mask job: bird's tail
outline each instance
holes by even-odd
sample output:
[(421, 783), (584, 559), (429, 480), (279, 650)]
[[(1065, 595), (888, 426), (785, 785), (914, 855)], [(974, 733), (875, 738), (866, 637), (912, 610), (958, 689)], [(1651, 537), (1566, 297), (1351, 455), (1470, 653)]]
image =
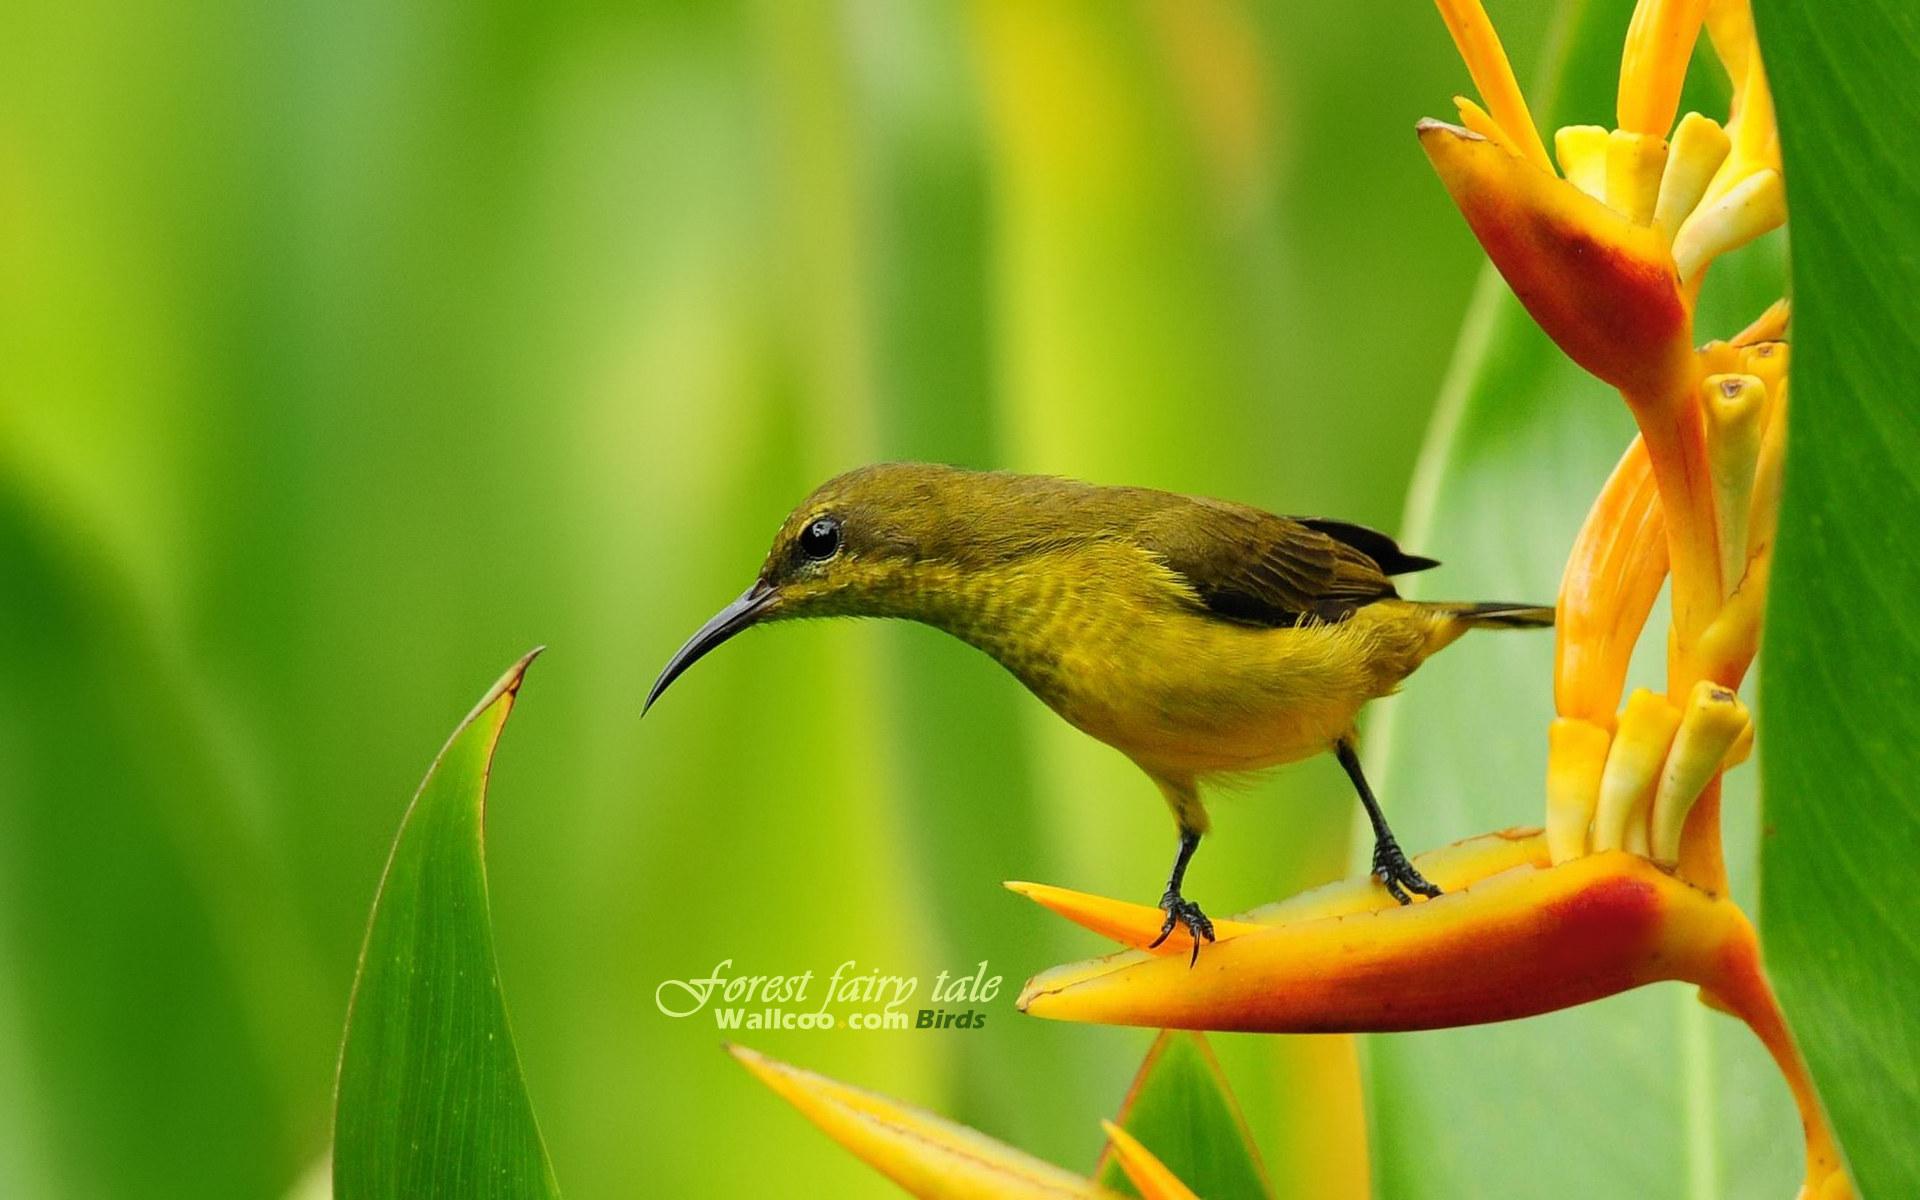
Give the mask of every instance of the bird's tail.
[(1466, 628), (1490, 628), (1515, 629), (1552, 627), (1555, 622), (1555, 607), (1503, 602), (1483, 602), (1479, 603), (1435, 603), (1428, 607), (1459, 620)]
[(1483, 628), (1509, 629), (1551, 627), (1556, 619), (1553, 607), (1501, 602), (1470, 603), (1452, 602), (1413, 602), (1426, 618), (1427, 638), (1421, 653), (1422, 658), (1442, 650), (1470, 629)]

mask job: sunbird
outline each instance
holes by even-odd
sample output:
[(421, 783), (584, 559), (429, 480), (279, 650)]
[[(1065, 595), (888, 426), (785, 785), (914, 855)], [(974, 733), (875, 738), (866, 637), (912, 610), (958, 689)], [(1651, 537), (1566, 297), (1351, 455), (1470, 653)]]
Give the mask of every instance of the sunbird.
[(1201, 939), (1214, 940), (1211, 920), (1182, 890), (1188, 865), (1210, 824), (1199, 786), (1332, 751), (1350, 778), (1374, 830), (1373, 873), (1400, 904), (1439, 894), (1404, 855), (1360, 766), (1354, 721), (1366, 702), (1393, 692), (1425, 659), (1470, 629), (1550, 627), (1553, 608), (1526, 604), (1419, 602), (1399, 598), (1391, 577), (1437, 566), (1370, 528), (1331, 519), (1282, 516), (1228, 501), (1133, 487), (1101, 486), (1060, 478), (915, 463), (884, 463), (853, 470), (822, 485), (786, 517), (752, 586), (700, 628), (669, 660), (646, 697), (647, 709), (691, 664), (748, 627), (778, 619), (837, 616), (905, 618), (933, 626), (989, 654), (1067, 722), (1125, 754), (1157, 784), (1178, 825), (1179, 845), (1160, 905), (1167, 915), (1155, 947), (1184, 924), (1197, 956)]

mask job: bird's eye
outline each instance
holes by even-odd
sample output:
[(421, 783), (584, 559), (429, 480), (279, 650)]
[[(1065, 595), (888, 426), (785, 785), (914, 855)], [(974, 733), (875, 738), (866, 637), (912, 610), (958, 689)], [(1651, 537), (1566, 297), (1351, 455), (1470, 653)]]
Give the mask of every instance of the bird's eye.
[(840, 522), (832, 516), (822, 516), (810, 523), (799, 535), (798, 543), (802, 553), (810, 560), (821, 561), (831, 558), (839, 551), (842, 541)]

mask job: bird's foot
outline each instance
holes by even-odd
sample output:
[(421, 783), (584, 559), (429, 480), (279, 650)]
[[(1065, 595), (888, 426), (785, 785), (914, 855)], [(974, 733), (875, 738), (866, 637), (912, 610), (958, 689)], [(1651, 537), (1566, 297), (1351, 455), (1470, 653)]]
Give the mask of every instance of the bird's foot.
[(1431, 898), (1442, 895), (1441, 889), (1427, 880), (1411, 863), (1396, 841), (1390, 837), (1377, 840), (1372, 861), (1372, 874), (1379, 879), (1398, 903), (1406, 905), (1411, 903), (1410, 891)]
[(1157, 948), (1166, 941), (1178, 924), (1183, 924), (1192, 940), (1190, 967), (1196, 963), (1202, 938), (1211, 943), (1216, 940), (1213, 923), (1196, 903), (1186, 899), (1179, 892), (1170, 890), (1163, 895), (1159, 906), (1167, 915), (1159, 936), (1149, 945), (1149, 949)]

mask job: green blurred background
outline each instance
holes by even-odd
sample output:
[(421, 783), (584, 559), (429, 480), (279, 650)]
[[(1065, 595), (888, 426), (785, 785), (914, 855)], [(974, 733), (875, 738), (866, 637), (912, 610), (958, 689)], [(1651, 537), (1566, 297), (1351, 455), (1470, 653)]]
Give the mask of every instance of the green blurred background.
[[(711, 1023), (662, 1017), (653, 989), (731, 958), (739, 971), (828, 973), (840, 961), (925, 976), (987, 960), (1008, 984), (1092, 942), (1000, 890), (1000, 879), (1036, 878), (1153, 901), (1173, 829), (1153, 788), (1117, 755), (1067, 730), (983, 657), (918, 627), (807, 625), (744, 637), (690, 675), (643, 725), (644, 688), (681, 638), (748, 581), (780, 516), (821, 478), (870, 459), (916, 457), (1197, 491), (1392, 527), (1480, 259), (1410, 132), (1467, 82), (1432, 8), (1295, 2), (451, 4), (25, 3), (10, 4), (0, 40), (0, 1189), (4, 1196), (279, 1196), (324, 1153), (336, 1045), (368, 905), (405, 801), (454, 722), (519, 652), (545, 642), (496, 770), (488, 842), (499, 950), (531, 1093), (570, 1196), (892, 1193), (719, 1055)], [(1065, 1165), (1087, 1167), (1149, 1034), (1028, 1022), (1001, 1006), (985, 1031), (764, 1035), (756, 1048), (945, 1112)], [(1344, 872), (1354, 805), (1336, 767), (1319, 761), (1222, 800), (1189, 890), (1223, 913)], [(1339, 1074), (1343, 1045), (1221, 1037), (1222, 1055), (1283, 1185), (1316, 1187), (1315, 1140), (1345, 1101), (1313, 1084)], [(1490, 4), (1524, 77), (1545, 36), (1545, 5)]]

